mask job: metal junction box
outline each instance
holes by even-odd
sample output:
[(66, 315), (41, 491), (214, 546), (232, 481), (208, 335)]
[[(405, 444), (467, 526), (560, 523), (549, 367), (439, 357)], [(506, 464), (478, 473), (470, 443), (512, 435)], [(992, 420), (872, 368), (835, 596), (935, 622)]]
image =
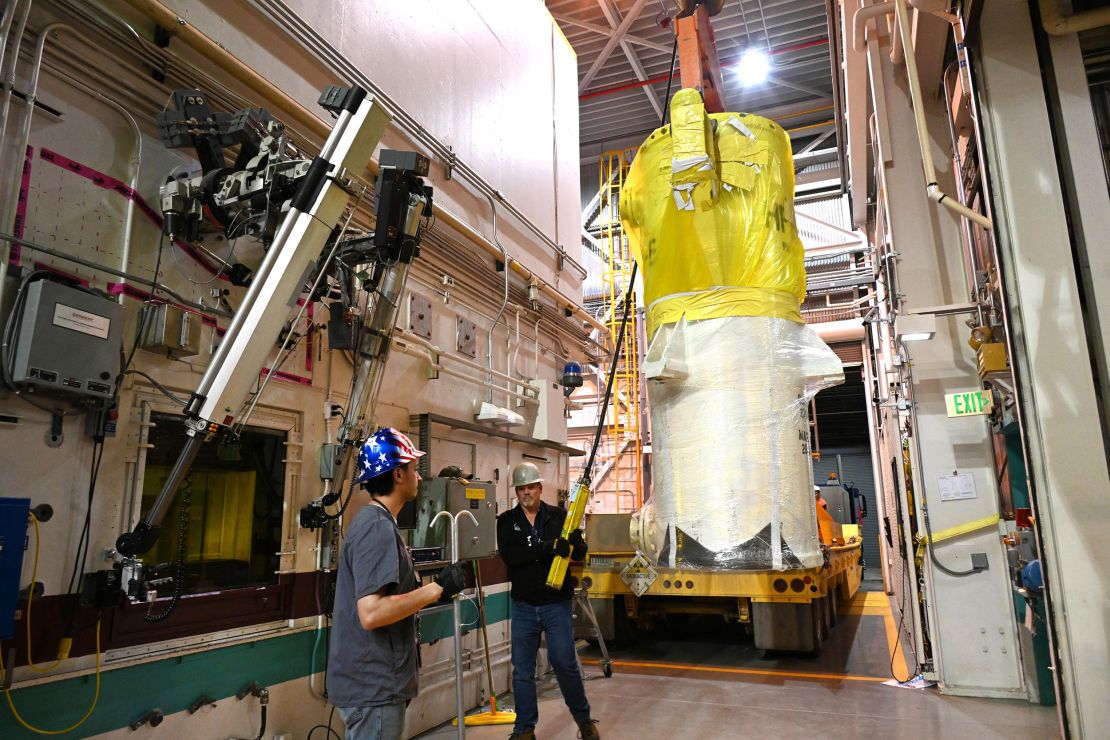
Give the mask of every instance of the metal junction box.
[(113, 301), (49, 280), (39, 280), (28, 285), (13, 350), (12, 380), (17, 384), (32, 387), (41, 392), (106, 399), (111, 397), (119, 368), (124, 318), (123, 308)]
[(202, 317), (169, 304), (161, 304), (150, 308), (140, 345), (142, 349), (176, 358), (196, 356), (200, 348)]
[(412, 547), (442, 547), (444, 559), (450, 560), (449, 538), (447, 523), (443, 518), (432, 529), (429, 524), (439, 512), (445, 510), (455, 514), (461, 511), (469, 511), (478, 522), (477, 528), (466, 515), (458, 518), (459, 560), (471, 560), (489, 557), (496, 554), (496, 491), (494, 483), (483, 481), (469, 481), (452, 478), (434, 478), (421, 483), (420, 492), (416, 502), (416, 525), (412, 535)]

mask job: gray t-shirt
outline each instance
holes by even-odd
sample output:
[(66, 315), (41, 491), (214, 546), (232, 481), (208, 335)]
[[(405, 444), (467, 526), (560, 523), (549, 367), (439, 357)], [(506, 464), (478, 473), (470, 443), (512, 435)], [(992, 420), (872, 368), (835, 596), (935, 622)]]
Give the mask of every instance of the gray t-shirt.
[(341, 550), (331, 630), (327, 686), (329, 699), (335, 706), (347, 708), (388, 704), (411, 700), (417, 695), (418, 681), (416, 619), (414, 615), (387, 626), (372, 630), (364, 630), (358, 618), (356, 602), (363, 597), (384, 590), (384, 595), (398, 595), (414, 590), (419, 585), (411, 558), (391, 514), (375, 502), (358, 512), (348, 529)]

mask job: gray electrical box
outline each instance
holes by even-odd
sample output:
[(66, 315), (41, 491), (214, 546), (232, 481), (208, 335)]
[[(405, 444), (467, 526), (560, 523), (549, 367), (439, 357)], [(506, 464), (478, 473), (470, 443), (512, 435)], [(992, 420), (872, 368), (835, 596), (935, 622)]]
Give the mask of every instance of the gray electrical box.
[(201, 335), (202, 317), (168, 304), (150, 306), (140, 346), (143, 349), (176, 358), (193, 356), (199, 353)]
[(828, 505), (828, 512), (835, 521), (842, 524), (851, 523), (851, 502), (847, 491), (839, 484), (819, 486), (823, 497)]
[(46, 279), (33, 282), (27, 286), (17, 333), (11, 349), (13, 382), (24, 387), (33, 387), (39, 392), (105, 399), (112, 397), (119, 367), (124, 317), (123, 308), (114, 301)]
[(450, 560), (448, 526), (446, 520), (442, 518), (433, 529), (429, 524), (440, 511), (447, 510), (453, 514), (465, 510), (470, 512), (478, 522), (477, 528), (466, 515), (458, 518), (459, 560), (471, 560), (489, 557), (496, 554), (496, 491), (494, 483), (485, 481), (467, 481), (454, 478), (434, 478), (421, 483), (420, 490), (416, 503), (416, 525), (412, 534), (412, 547), (417, 548), (434, 547), (443, 548), (443, 559)]

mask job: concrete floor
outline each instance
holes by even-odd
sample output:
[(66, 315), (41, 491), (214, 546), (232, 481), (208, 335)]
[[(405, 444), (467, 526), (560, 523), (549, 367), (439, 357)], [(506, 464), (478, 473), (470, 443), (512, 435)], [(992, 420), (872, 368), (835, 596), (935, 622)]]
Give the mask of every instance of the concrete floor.
[[(595, 649), (582, 651), (589, 700), (605, 740), (653, 740), (657, 738), (712, 738), (765, 736), (779, 738), (860, 738), (919, 737), (991, 739), (1048, 738), (1058, 737), (1055, 709), (1016, 701), (943, 696), (937, 689), (915, 690), (882, 685), (890, 676), (890, 647), (898, 634), (885, 595), (861, 593), (847, 609), (817, 659), (786, 655), (767, 655), (755, 649), (742, 632), (710, 619), (680, 620), (641, 644), (612, 650), (613, 677), (602, 678)], [(542, 740), (576, 737), (577, 730), (550, 675), (540, 686), (540, 721), (536, 735)], [(468, 739), (507, 738), (512, 726), (467, 728)], [(421, 738), (452, 738), (457, 731), (449, 725), (425, 733)], [(907, 675), (900, 654), (895, 656), (895, 672), (901, 677)], [(499, 704), (511, 708), (513, 698), (507, 695)]]

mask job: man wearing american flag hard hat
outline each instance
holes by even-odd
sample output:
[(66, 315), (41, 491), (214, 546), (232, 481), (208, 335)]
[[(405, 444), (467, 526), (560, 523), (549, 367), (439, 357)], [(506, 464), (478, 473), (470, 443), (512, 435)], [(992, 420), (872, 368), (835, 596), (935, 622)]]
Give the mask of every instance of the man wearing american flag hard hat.
[(370, 435), (361, 447), (355, 480), (370, 494), (371, 504), (362, 508), (347, 526), (337, 577), (327, 680), (329, 696), (345, 723), (347, 740), (389, 740), (403, 737), (406, 707), (418, 692), (416, 613), (425, 606), (458, 593), (464, 586), (464, 568), (458, 563), (447, 566), (429, 583), (422, 587), (396, 521), (402, 506), (416, 497), (421, 479), (415, 461), (426, 454), (417, 449), (407, 436), (392, 428), (381, 428)]

